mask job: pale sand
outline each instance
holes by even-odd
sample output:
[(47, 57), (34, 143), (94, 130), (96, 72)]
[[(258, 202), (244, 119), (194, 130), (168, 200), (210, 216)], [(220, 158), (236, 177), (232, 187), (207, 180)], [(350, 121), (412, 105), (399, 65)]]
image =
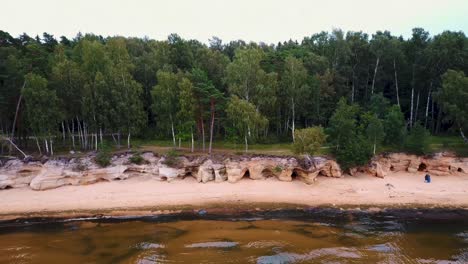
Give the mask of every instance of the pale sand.
[[(295, 204), (307, 206), (353, 206), (402, 207), (406, 206), (425, 207), (457, 207), (468, 208), (468, 175), (432, 177), (432, 183), (423, 183), (423, 173), (416, 174), (398, 173), (389, 175), (384, 179), (363, 175), (353, 177), (335, 178), (319, 177), (315, 184), (307, 185), (300, 181), (282, 182), (275, 179), (259, 180), (244, 179), (234, 184), (226, 182), (220, 183), (198, 183), (192, 178), (170, 182), (161, 182), (149, 179), (133, 178), (125, 181), (103, 182), (85, 186), (67, 186), (45, 191), (34, 191), (27, 188), (0, 190), (0, 218), (10, 218), (7, 216), (35, 213), (43, 215), (53, 215), (53, 212), (70, 211), (80, 212), (91, 211), (97, 212), (115, 209), (122, 210), (135, 210), (139, 208), (168, 209), (172, 207), (189, 205), (195, 208), (203, 208), (203, 205), (214, 204), (221, 204), (229, 207), (230, 204), (260, 204), (264, 203), (275, 204)], [(390, 183), (393, 187), (386, 185)]]

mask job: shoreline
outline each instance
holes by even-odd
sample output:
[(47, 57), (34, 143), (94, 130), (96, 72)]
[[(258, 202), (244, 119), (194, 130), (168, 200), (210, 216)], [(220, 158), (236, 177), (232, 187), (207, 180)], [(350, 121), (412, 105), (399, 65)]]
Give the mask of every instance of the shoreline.
[(57, 218), (64, 219), (88, 217), (135, 217), (195, 213), (200, 210), (210, 213), (231, 214), (289, 209), (303, 210), (309, 208), (332, 208), (336, 209), (378, 211), (389, 209), (429, 209), (468, 210), (468, 175), (454, 175), (433, 177), (433, 182), (429, 184), (423, 182), (423, 173), (392, 173), (383, 179), (363, 174), (338, 178), (318, 177), (314, 184), (308, 185), (298, 180), (283, 182), (273, 178), (262, 180), (243, 179), (235, 184), (226, 182), (218, 183), (210, 182), (199, 185), (193, 177), (169, 182), (162, 182), (146, 178), (132, 178), (120, 181), (104, 182), (81, 186), (67, 186), (44, 191), (36, 191), (26, 188), (17, 188), (0, 191), (0, 200), (2, 204), (0, 211), (0, 221), (35, 218)]

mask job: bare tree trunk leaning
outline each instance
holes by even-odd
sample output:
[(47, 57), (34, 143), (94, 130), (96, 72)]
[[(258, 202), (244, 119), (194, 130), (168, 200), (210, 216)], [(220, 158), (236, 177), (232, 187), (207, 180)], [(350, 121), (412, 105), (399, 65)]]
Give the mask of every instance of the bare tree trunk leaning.
[(414, 88), (412, 88), (411, 93), (411, 99), (410, 114), (410, 119), (409, 126), (411, 129), (413, 122), (413, 103), (414, 99), (413, 101), (414, 97)]
[(127, 141), (127, 146), (129, 150), (130, 148), (131, 145), (130, 144), (131, 133), (129, 132), (128, 132)]
[(211, 154), (212, 150), (212, 146), (213, 136), (214, 128), (215, 110), (215, 106), (214, 99), (212, 98), (210, 103), (211, 107), (211, 116), (210, 133), (209, 150), (209, 154)]
[(397, 76), (396, 63), (394, 58), (393, 63), (394, 69), (395, 81), (396, 95), (397, 101), (397, 105), (400, 107), (399, 93), (398, 80)]
[[(20, 106), (22, 99), (22, 91), (24, 88), (26, 84), (26, 80), (25, 80), (22, 87), (20, 91), (20, 96), (17, 103), (15, 114), (13, 122), (11, 136), (10, 135), (11, 141), (11, 143), (14, 142), (14, 135), (16, 126), (17, 118)], [(12, 151), (11, 147), (12, 143), (10, 146), (10, 152)]]
[(294, 99), (292, 99), (292, 137), (294, 143), (295, 141), (295, 106)]
[(431, 90), (429, 90), (426, 103), (425, 116), (425, 118), (424, 127), (427, 128), (428, 115), (429, 111), (429, 104), (430, 100)]
[(248, 144), (247, 135), (244, 136), (245, 142), (245, 153), (249, 152), (248, 151)]
[(194, 150), (194, 139), (193, 130), (191, 133), (191, 151), (193, 154)]
[(39, 142), (37, 137), (36, 135), (35, 139), (38, 150), (40, 155), (42, 155), (42, 153)]
[(381, 57), (377, 57), (376, 64), (375, 66), (373, 80), (371, 90), (371, 94), (375, 93), (374, 92), (374, 90), (375, 84), (376, 76), (378, 69), (380, 58)]
[(171, 128), (173, 140), (174, 149), (176, 146), (176, 140), (175, 135), (174, 126), (172, 118), (172, 115), (170, 115), (171, 124)]
[(420, 92), (418, 91), (416, 102), (416, 106), (414, 112), (414, 123), (418, 122), (417, 121), (418, 112), (419, 108), (419, 104)]
[(19, 151), (24, 157), (25, 158), (28, 156), (15, 144), (14, 143), (10, 138), (4, 137), (0, 137), (0, 139), (4, 140), (10, 143), (10, 145), (11, 145)]
[(53, 148), (53, 142), (52, 138), (49, 139), (50, 143), (50, 151), (52, 157), (54, 155)]
[(465, 143), (468, 143), (468, 138), (465, 137), (467, 136), (465, 136), (463, 131), (461, 127), (459, 128), (460, 134)]

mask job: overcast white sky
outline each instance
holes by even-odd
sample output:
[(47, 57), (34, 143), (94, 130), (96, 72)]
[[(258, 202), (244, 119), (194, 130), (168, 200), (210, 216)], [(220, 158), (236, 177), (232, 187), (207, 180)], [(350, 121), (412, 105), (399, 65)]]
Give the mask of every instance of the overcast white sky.
[(236, 39), (272, 43), (292, 39), (300, 40), (304, 37), (324, 30), (329, 31), (335, 28), (372, 33), (378, 30), (388, 30), (397, 35), (410, 36), (412, 27), (423, 27), (433, 35), (447, 29), (468, 32), (468, 0), (281, 0), (121, 0), (0, 0), (0, 29), (16, 36), (24, 32), (33, 36), (47, 32), (56, 36), (74, 37), (77, 32), (90, 32), (104, 36), (113, 35), (148, 37), (156, 39), (165, 39), (171, 33), (177, 33), (185, 38), (192, 38), (205, 42), (213, 36), (218, 36), (225, 42)]

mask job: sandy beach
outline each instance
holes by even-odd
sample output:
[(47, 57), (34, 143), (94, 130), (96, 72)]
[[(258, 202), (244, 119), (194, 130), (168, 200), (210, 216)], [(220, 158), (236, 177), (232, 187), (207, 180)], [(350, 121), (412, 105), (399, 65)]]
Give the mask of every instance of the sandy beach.
[(0, 219), (9, 219), (23, 215), (55, 216), (66, 211), (85, 215), (114, 210), (120, 211), (120, 215), (133, 211), (151, 207), (151, 211), (168, 210), (182, 206), (195, 209), (214, 204), (226, 206), (242, 204), (271, 205), (290, 204), (308, 206), (353, 206), (398, 207), (410, 206), (421, 207), (468, 207), (468, 175), (433, 177), (432, 183), (423, 183), (423, 174), (394, 173), (383, 179), (367, 175), (347, 176), (340, 178), (319, 177), (315, 184), (309, 185), (297, 180), (290, 182), (282, 182), (272, 178), (265, 180), (243, 179), (236, 183), (198, 183), (191, 177), (171, 182), (163, 182), (142, 178), (134, 178), (123, 181), (104, 182), (83, 186), (68, 186), (45, 191), (35, 191), (28, 188), (0, 190)]

